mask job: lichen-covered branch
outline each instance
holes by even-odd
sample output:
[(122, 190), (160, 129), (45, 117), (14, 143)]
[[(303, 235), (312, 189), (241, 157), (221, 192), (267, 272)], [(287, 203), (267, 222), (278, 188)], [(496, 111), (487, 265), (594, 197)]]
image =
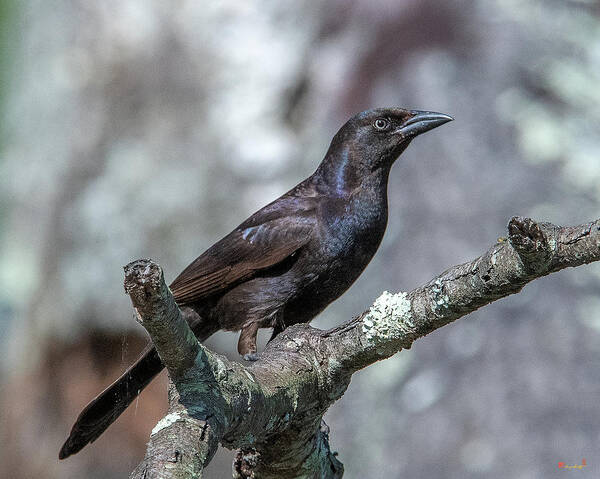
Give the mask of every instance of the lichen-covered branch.
[(125, 279), (124, 284), (126, 293), (129, 294), (136, 312), (136, 317), (149, 333), (157, 350), (171, 377), (178, 377), (186, 372), (193, 363), (200, 349), (200, 345), (182, 315), (164, 280), (163, 272), (156, 264), (149, 260), (137, 260), (125, 266)]
[(518, 292), (530, 281), (562, 269), (600, 260), (600, 220), (575, 227), (560, 227), (547, 223), (538, 223), (528, 218), (514, 217), (509, 221), (507, 238), (502, 238), (484, 254), (473, 261), (452, 267), (423, 286), (408, 293), (403, 292), (392, 294), (386, 292), (376, 300), (370, 309), (357, 318), (322, 334), (332, 355), (338, 358), (342, 367), (355, 371), (404, 349), (410, 348), (413, 341), (469, 313), (498, 299)]
[(159, 421), (152, 431), (144, 459), (131, 474), (131, 479), (186, 478), (197, 478), (202, 477), (203, 468), (209, 463), (218, 448), (219, 438), (214, 426), (209, 419), (203, 419), (194, 416), (186, 406), (179, 401), (179, 394), (171, 382), (169, 388), (169, 413)]
[(576, 227), (565, 228), (516, 217), (508, 224), (508, 238), (502, 239), (483, 255), (473, 261), (449, 269), (425, 285), (407, 293), (385, 293), (362, 315), (328, 331), (321, 331), (304, 324), (291, 326), (269, 343), (258, 362), (245, 366), (211, 352), (198, 343), (178, 309), (157, 265), (146, 259), (132, 263), (127, 271), (126, 286), (141, 322), (150, 334), (174, 382), (170, 392), (170, 411), (152, 433), (146, 456), (131, 477), (201, 477), (202, 468), (210, 461), (219, 442), (225, 447), (237, 450), (233, 470), (234, 478), (341, 478), (344, 468), (329, 447), (329, 430), (321, 420), (328, 407), (343, 395), (354, 372), (403, 349), (408, 349), (416, 339), (497, 299), (518, 292), (528, 282), (561, 269), (600, 260), (600, 220)]
[(309, 343), (298, 338), (251, 366), (246, 367), (208, 350), (198, 342), (178, 309), (166, 284), (160, 267), (149, 260), (137, 260), (126, 267), (125, 290), (130, 294), (140, 322), (148, 331), (174, 383), (170, 393), (169, 412), (152, 432), (145, 457), (132, 474), (131, 478), (201, 477), (203, 468), (213, 456), (218, 442), (231, 449), (241, 449), (235, 464), (238, 477), (246, 477), (244, 471), (253, 470), (249, 477), (259, 471), (262, 478), (311, 477), (319, 470), (319, 478), (341, 478), (343, 467), (329, 449), (328, 432), (322, 425), (322, 414), (307, 413), (311, 409), (320, 409), (325, 403), (315, 365), (323, 362), (325, 358), (316, 355)]

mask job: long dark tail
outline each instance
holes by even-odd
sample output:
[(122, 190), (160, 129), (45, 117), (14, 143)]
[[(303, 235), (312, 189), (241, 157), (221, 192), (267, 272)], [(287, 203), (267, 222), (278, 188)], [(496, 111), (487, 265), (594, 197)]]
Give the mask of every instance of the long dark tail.
[[(89, 443), (94, 441), (115, 421), (151, 381), (164, 367), (154, 346), (150, 344), (143, 352), (140, 358), (131, 366), (113, 383), (89, 403), (80, 414), (72, 428), (71, 433), (63, 445), (59, 453), (59, 459), (63, 459), (78, 452)], [(199, 341), (203, 342), (220, 328), (217, 322), (204, 321), (192, 308), (183, 308), (182, 313), (190, 325)]]
[(164, 367), (154, 346), (150, 345), (144, 351), (142, 355), (127, 371), (89, 403), (80, 414), (72, 428), (70, 435), (63, 445), (59, 453), (59, 458), (63, 459), (78, 452), (86, 445), (96, 440), (124, 411), (139, 394)]

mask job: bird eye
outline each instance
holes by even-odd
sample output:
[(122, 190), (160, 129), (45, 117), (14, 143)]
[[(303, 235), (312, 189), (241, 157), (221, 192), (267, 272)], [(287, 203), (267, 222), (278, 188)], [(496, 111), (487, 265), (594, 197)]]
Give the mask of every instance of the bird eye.
[(382, 131), (388, 129), (390, 123), (387, 119), (381, 118), (379, 118), (374, 121), (373, 125), (375, 129)]

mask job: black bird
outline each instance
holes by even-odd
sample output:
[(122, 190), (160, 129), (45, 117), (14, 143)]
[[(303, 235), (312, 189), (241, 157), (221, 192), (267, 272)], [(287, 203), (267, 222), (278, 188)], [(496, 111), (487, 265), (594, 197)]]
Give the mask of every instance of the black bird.
[[(241, 332), (237, 350), (248, 360), (257, 360), (256, 336), (259, 328), (273, 328), (273, 338), (291, 324), (308, 322), (348, 289), (368, 264), (381, 242), (387, 223), (387, 183), (392, 164), (416, 136), (452, 120), (450, 116), (440, 113), (392, 108), (363, 111), (350, 119), (335, 135), (323, 161), (311, 176), (253, 215), (197, 258), (172, 282), (170, 289), (200, 342), (221, 329)], [(76, 453), (99, 436), (127, 407), (139, 393), (164, 367), (154, 347), (150, 345), (139, 359), (118, 379), (93, 400), (80, 414), (59, 454), (61, 459)]]

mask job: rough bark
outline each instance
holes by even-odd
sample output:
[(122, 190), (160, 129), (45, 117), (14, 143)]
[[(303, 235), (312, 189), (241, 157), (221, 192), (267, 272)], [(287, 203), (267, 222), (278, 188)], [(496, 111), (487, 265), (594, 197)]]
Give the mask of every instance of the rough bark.
[(328, 331), (318, 330), (305, 324), (289, 327), (267, 346), (259, 361), (248, 366), (233, 362), (208, 350), (196, 340), (176, 305), (158, 266), (149, 260), (139, 260), (126, 267), (125, 289), (130, 295), (139, 320), (148, 331), (173, 381), (169, 394), (170, 410), (152, 432), (145, 458), (132, 474), (132, 478), (201, 477), (203, 468), (209, 463), (219, 443), (228, 449), (238, 449), (233, 465), (233, 478), (341, 478), (344, 467), (329, 447), (329, 431), (322, 418), (328, 407), (343, 395), (354, 372), (411, 346), (413, 341), (497, 299), (519, 292), (527, 282), (565, 268), (600, 260), (600, 220), (574, 227), (560, 227), (515, 216), (508, 224), (508, 238), (502, 238), (483, 255), (472, 261), (449, 269), (426, 284), (410, 292), (383, 293), (368, 310), (356, 318)]

